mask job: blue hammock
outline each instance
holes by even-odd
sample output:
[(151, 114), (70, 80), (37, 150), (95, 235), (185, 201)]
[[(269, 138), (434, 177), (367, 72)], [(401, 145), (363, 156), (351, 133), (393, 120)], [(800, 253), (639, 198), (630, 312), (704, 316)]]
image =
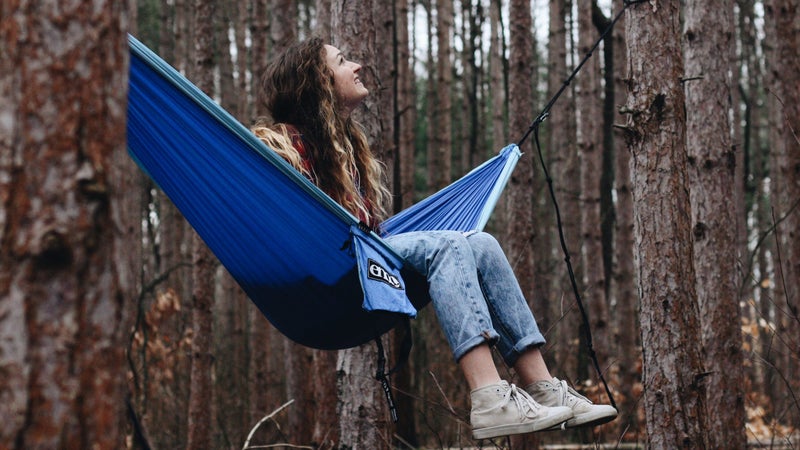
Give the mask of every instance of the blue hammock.
[[(428, 301), (426, 281), (412, 269), (404, 266), (402, 259), (377, 235), (359, 226), (359, 220), (316, 187), (183, 76), (134, 38), (129, 36), (130, 66), (127, 133), (129, 154), (173, 202), (261, 312), (283, 335), (303, 345), (323, 349), (339, 349), (360, 345), (385, 333), (405, 317), (413, 317)], [(386, 235), (413, 230), (467, 230), (483, 228), (520, 155), (517, 145), (508, 145), (500, 153), (448, 187), (386, 221), (383, 225)]]

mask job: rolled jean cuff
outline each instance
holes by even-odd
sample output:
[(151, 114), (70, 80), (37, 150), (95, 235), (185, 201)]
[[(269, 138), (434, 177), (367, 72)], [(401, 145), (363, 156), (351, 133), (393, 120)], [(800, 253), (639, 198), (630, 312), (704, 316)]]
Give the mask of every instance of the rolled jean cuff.
[(494, 346), (499, 340), (499, 334), (494, 330), (486, 330), (481, 334), (468, 339), (461, 343), (458, 347), (453, 349), (453, 356), (455, 361), (457, 362), (468, 352), (479, 345), (484, 343), (488, 343), (490, 347)]
[(502, 358), (508, 367), (513, 367), (520, 355), (525, 351), (531, 348), (535, 348), (544, 345), (546, 341), (543, 335), (538, 331), (520, 339), (513, 347), (506, 351), (501, 353)]

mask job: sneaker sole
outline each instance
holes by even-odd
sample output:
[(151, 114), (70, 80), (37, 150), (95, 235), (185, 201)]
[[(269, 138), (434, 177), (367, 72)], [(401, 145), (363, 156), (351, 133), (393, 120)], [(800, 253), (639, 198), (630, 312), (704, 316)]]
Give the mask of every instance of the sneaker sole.
[(548, 430), (553, 427), (565, 422), (573, 417), (571, 409), (564, 407), (551, 407), (551, 414), (546, 417), (529, 423), (521, 424), (504, 425), (473, 430), (473, 438), (477, 440), (517, 434), (522, 434)]
[(592, 427), (607, 423), (615, 419), (618, 415), (616, 410), (608, 410), (590, 414), (578, 415), (556, 426), (549, 428), (548, 431), (555, 430), (561, 430), (570, 428), (587, 427)]

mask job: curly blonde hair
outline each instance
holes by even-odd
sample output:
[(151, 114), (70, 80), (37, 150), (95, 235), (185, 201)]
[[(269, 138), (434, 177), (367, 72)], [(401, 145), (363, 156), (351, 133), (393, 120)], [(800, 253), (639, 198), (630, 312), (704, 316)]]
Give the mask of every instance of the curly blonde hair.
[(326, 48), (321, 38), (312, 38), (289, 47), (269, 64), (261, 80), (261, 90), (262, 100), (271, 117), (262, 119), (252, 128), (255, 134), (299, 170), (307, 172), (301, 161), (301, 157), (293, 147), (289, 128), (285, 125), (291, 125), (301, 133), (307, 156), (313, 163), (314, 174), (304, 173), (316, 182), (319, 187), (336, 201), (357, 216), (365, 216), (376, 222), (368, 225), (373, 226), (386, 217), (385, 204), (389, 198), (389, 193), (382, 183), (383, 166), (373, 155), (361, 126), (351, 118), (339, 115), (333, 81), (333, 74), (326, 62)]

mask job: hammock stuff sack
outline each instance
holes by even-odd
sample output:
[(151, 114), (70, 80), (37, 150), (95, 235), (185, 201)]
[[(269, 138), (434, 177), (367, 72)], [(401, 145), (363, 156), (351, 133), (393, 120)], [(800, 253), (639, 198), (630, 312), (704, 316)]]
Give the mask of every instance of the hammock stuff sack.
[[(170, 199), (266, 318), (283, 334), (300, 344), (319, 349), (343, 349), (363, 344), (392, 329), (403, 317), (412, 317), (429, 301), (425, 279), (408, 266), (378, 235), (361, 227), (357, 219), (304, 177), (205, 94), (135, 38), (129, 36), (130, 66), (127, 133), (129, 154)], [(483, 228), (521, 152), (512, 144), (491, 159), (435, 195), (385, 221), (385, 234), (416, 230), (470, 230)]]

